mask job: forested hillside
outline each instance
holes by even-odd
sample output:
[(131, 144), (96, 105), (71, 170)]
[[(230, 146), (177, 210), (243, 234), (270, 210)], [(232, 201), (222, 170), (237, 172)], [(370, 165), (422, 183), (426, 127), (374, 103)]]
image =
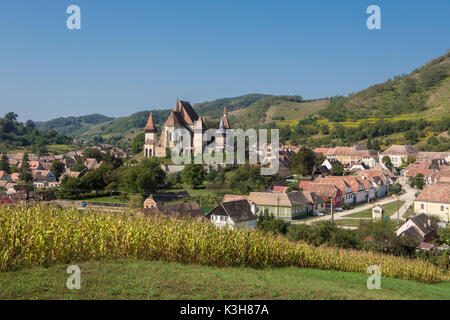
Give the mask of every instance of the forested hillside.
[(407, 75), (397, 76), (383, 83), (372, 86), (355, 94), (350, 95), (347, 97), (336, 97), (331, 99), (328, 107), (324, 110), (320, 112), (321, 116), (335, 122), (352, 121), (374, 117), (379, 118), (387, 118), (402, 115), (411, 115), (415, 118), (422, 117), (436, 117), (443, 114), (450, 115), (450, 53), (447, 54), (431, 61), (424, 66), (417, 69)]
[(100, 114), (93, 114), (77, 117), (62, 117), (48, 121), (41, 121), (35, 123), (37, 129), (43, 130), (55, 129), (58, 133), (76, 137), (86, 131), (94, 125), (112, 120), (115, 118), (105, 116)]
[(71, 145), (73, 139), (67, 136), (59, 134), (54, 129), (44, 130), (39, 130), (35, 127), (35, 123), (31, 120), (26, 121), (24, 124), (17, 121), (18, 115), (13, 112), (9, 112), (2, 118), (0, 118), (0, 152), (11, 152), (15, 150), (22, 150), (23, 148), (41, 154), (47, 154), (49, 150), (49, 145)]

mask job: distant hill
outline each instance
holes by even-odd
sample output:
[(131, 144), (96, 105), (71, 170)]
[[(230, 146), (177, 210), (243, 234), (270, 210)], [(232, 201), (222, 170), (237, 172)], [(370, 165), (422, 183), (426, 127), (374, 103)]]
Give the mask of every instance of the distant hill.
[(370, 118), (388, 118), (402, 116), (405, 118), (424, 118), (432, 120), (438, 119), (444, 116), (450, 115), (450, 52), (405, 75), (397, 76), (383, 83), (372, 86), (355, 94), (352, 94), (347, 97), (336, 97), (331, 100), (329, 106), (324, 110), (320, 112), (321, 116), (335, 122), (353, 121)]
[(88, 130), (94, 125), (102, 123), (113, 120), (114, 118), (105, 116), (100, 114), (93, 114), (89, 115), (75, 117), (62, 117), (48, 121), (35, 123), (37, 129), (42, 130), (47, 130), (52, 129), (57, 131), (58, 133), (71, 136), (76, 137), (80, 135)]
[[(326, 107), (325, 101), (317, 103), (303, 102), (302, 98), (298, 96), (278, 96), (258, 94), (249, 94), (237, 97), (217, 99), (213, 101), (195, 104), (193, 106), (197, 113), (203, 117), (208, 122), (218, 122), (223, 111), (225, 105), (229, 113), (230, 121), (233, 127), (247, 128), (251, 126), (259, 126), (275, 119), (279, 113), (292, 120), (298, 120), (308, 115), (316, 113)], [(129, 140), (144, 129), (149, 115), (151, 111), (142, 111), (126, 117), (122, 117), (94, 125), (79, 135), (83, 138), (89, 138), (99, 135), (107, 139), (113, 137), (122, 137)], [(152, 110), (155, 123), (159, 129), (167, 119), (172, 108), (163, 110)], [(267, 114), (272, 114), (268, 118)]]

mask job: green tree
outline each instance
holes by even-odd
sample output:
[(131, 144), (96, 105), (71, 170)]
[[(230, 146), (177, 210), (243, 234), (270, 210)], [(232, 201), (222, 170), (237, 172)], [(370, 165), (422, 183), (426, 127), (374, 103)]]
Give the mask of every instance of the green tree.
[(4, 152), (0, 160), (0, 170), (3, 171), (4, 171), (9, 174), (11, 173), (11, 168), (9, 164), (9, 160), (6, 154)]
[(9, 112), (5, 114), (4, 118), (13, 122), (17, 121), (17, 119), (18, 115), (16, 113), (12, 112)]
[(389, 156), (383, 156), (382, 161), (389, 170), (391, 170), (393, 167), (391, 160)]
[(144, 143), (145, 143), (145, 133), (140, 133), (132, 140), (131, 145), (132, 152), (135, 154), (142, 152)]
[(416, 175), (415, 180), (415, 187), (421, 190), (423, 189), (425, 184), (424, 179), (424, 178), (423, 174), (420, 173)]
[(32, 181), (33, 179), (32, 172), (29, 165), (29, 158), (27, 153), (24, 153), (19, 173), (19, 178), (27, 183), (33, 182)]
[(277, 219), (272, 215), (274, 214), (268, 214), (266, 210), (263, 214), (258, 217), (257, 224), (257, 228), (262, 231), (266, 233), (268, 232), (276, 234), (282, 234), (282, 235), (286, 234), (287, 230), (286, 223), (281, 219)]
[(65, 164), (60, 161), (54, 161), (51, 166), (50, 170), (55, 176), (57, 180), (58, 180), (60, 176), (64, 173), (65, 169)]
[(332, 165), (331, 175), (332, 174), (334, 176), (342, 176), (344, 173), (344, 168), (341, 164), (337, 163), (336, 163)]
[(165, 172), (161, 168), (161, 167), (155, 159), (143, 159), (139, 165), (130, 167), (121, 167), (119, 172), (120, 176), (120, 182), (119, 184), (122, 191), (129, 192), (147, 194), (151, 194), (157, 191), (160, 186), (164, 184), (165, 178)]
[(291, 162), (291, 166), (293, 170), (293, 172), (301, 175), (306, 176), (311, 174), (316, 160), (316, 155), (311, 149), (304, 147), (302, 147), (297, 154), (295, 154), (292, 158)]
[(207, 174), (205, 169), (204, 169), (203, 165), (199, 164), (186, 164), (182, 172), (182, 182), (193, 188), (197, 188), (199, 186), (203, 183), (205, 179)]

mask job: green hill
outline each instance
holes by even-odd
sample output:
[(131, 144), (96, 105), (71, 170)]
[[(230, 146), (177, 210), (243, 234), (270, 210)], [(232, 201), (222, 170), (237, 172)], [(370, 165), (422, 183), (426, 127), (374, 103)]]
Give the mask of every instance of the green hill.
[(76, 137), (88, 130), (93, 126), (97, 124), (104, 123), (115, 118), (105, 116), (100, 114), (93, 114), (89, 115), (75, 117), (62, 117), (48, 121), (44, 121), (36, 122), (36, 128), (42, 130), (48, 130), (52, 129), (57, 131), (58, 133)]
[(355, 94), (352, 94), (347, 97), (336, 97), (332, 99), (326, 109), (319, 113), (322, 117), (334, 122), (353, 121), (371, 118), (390, 118), (394, 117), (407, 119), (418, 118), (437, 119), (441, 117), (450, 115), (450, 52), (405, 75), (396, 76), (392, 79), (388, 79), (386, 82), (372, 86)]

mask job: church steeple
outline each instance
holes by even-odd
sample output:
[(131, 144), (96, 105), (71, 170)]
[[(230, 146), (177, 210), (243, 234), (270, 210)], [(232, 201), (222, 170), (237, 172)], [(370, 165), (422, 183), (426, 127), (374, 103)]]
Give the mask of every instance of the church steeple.
[(227, 110), (226, 106), (224, 106), (223, 115), (221, 121), (221, 125), (223, 120), (223, 125), (225, 129), (231, 129), (231, 127), (228, 120), (227, 114)]
[(156, 127), (155, 127), (153, 119), (152, 112), (151, 112), (149, 116), (147, 124), (145, 128), (145, 132), (148, 133), (156, 133), (157, 131)]

